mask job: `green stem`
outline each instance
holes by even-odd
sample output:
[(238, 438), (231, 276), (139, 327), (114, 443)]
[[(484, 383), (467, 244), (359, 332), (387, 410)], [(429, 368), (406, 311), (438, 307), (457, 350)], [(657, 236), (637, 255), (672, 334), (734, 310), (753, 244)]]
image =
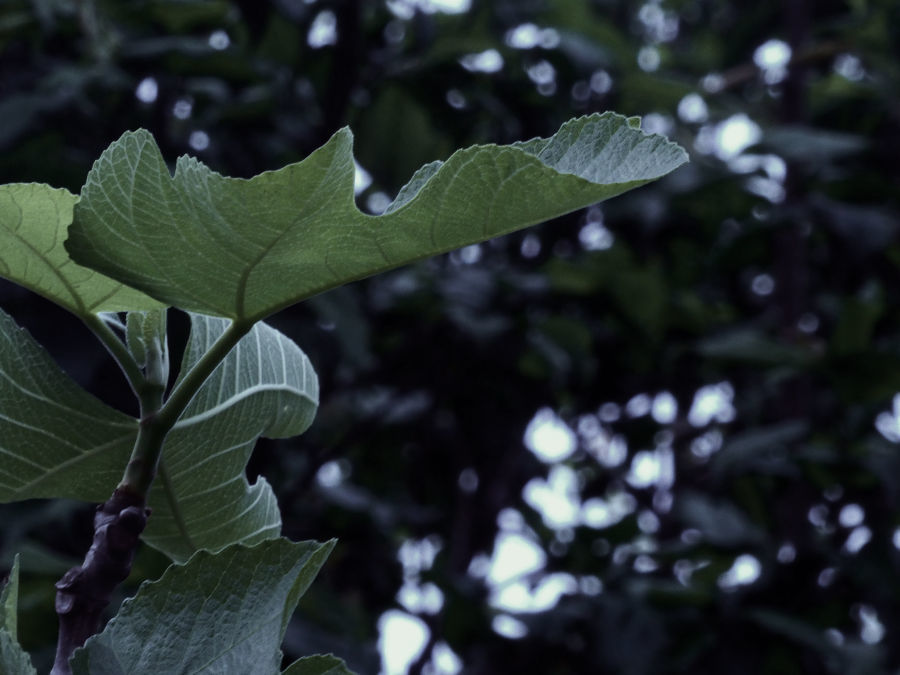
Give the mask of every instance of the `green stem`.
[(164, 440), (204, 382), (237, 343), (253, 327), (253, 322), (234, 321), (175, 387), (164, 404), (156, 410), (144, 415), (141, 420), (138, 436), (119, 488), (146, 497), (157, 471)]
[(158, 417), (156, 413), (143, 418), (140, 423), (138, 435), (130, 458), (124, 472), (122, 480), (117, 489), (139, 496), (145, 499), (155, 476), (157, 466), (167, 432), (158, 423)]

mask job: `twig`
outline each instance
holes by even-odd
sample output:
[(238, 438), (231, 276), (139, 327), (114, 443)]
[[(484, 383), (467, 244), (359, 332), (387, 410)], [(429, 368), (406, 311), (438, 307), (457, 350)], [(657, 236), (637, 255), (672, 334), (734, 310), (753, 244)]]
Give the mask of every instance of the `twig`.
[(109, 603), (114, 590), (130, 573), (139, 537), (146, 525), (149, 514), (143, 497), (122, 489), (116, 489), (111, 498), (99, 507), (94, 517), (94, 536), (92, 544), (81, 566), (71, 568), (56, 585), (57, 591), (55, 606), (60, 626), (56, 656), (51, 675), (71, 675), (70, 657), (88, 638), (99, 630), (102, 613)]

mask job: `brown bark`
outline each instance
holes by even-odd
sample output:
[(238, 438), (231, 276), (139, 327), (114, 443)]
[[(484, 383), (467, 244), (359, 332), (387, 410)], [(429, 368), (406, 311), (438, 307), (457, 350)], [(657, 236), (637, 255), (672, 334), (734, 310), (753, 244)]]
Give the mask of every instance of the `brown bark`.
[(69, 657), (92, 635), (99, 631), (103, 611), (108, 606), (114, 589), (129, 576), (141, 532), (145, 529), (149, 513), (143, 497), (117, 487), (109, 500), (98, 507), (94, 519), (94, 535), (92, 544), (81, 566), (72, 568), (56, 583), (57, 593), (55, 605), (60, 627), (55, 661), (50, 675), (71, 675)]

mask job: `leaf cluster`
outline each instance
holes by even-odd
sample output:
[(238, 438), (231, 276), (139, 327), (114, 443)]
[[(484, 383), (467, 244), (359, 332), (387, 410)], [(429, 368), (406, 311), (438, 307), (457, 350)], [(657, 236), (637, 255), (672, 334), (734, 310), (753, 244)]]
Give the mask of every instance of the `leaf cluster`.
[[(121, 367), (140, 403), (140, 420), (103, 405), (67, 377), (29, 335), (0, 310), (4, 458), (0, 501), (47, 497), (101, 500), (115, 488), (145, 495), (153, 515), (142, 539), (177, 563), (158, 582), (143, 586), (103, 631), (72, 657), (72, 672), (83, 674), (207, 668), (229, 672), (280, 672), (280, 643), (292, 611), (333, 545), (293, 544), (279, 538), (281, 521), (275, 495), (263, 477), (251, 485), (243, 473), (257, 439), (296, 436), (310, 427), (318, 404), (318, 380), (309, 360), (294, 342), (261, 320), (279, 309), (350, 281), (505, 233), (621, 193), (662, 177), (687, 159), (678, 145), (640, 130), (637, 121), (609, 113), (572, 120), (552, 137), (506, 146), (476, 146), (422, 168), (380, 217), (362, 214), (353, 203), (352, 135), (345, 129), (303, 161), (249, 180), (224, 178), (193, 158), (181, 157), (172, 176), (148, 131), (127, 132), (99, 157), (78, 197), (40, 184), (0, 185), (1, 273), (70, 311), (92, 328)], [(170, 385), (166, 307), (188, 311), (192, 324), (178, 378)], [(287, 672), (321, 672), (344, 667), (323, 659), (296, 663)]]
[[(900, 509), (893, 395), (899, 390), (896, 252), (898, 123), (897, 2), (882, 0), (831, 3), (665, 2), (474, 2), (461, 14), (404, 10), (425, 3), (95, 2), (96, 22), (83, 21), (68, 2), (8, 1), (1, 28), (0, 182), (35, 180), (79, 192), (93, 161), (125, 128), (149, 128), (167, 160), (188, 151), (226, 175), (248, 177), (301, 160), (348, 123), (355, 130), (354, 157), (370, 178), (357, 184), (360, 209), (379, 214), (420, 166), (473, 143), (549, 136), (571, 116), (612, 109), (635, 116), (691, 149), (692, 163), (667, 179), (549, 224), (322, 293), (267, 320), (302, 345), (316, 365), (323, 394), (315, 423), (300, 439), (259, 440), (246, 470), (251, 483), (265, 475), (278, 499), (284, 533), (294, 539), (342, 539), (284, 635), (287, 656), (334, 651), (360, 672), (374, 672), (397, 610), (430, 636), (410, 673), (445, 665), (451, 649), (467, 672), (778, 673), (884, 673), (900, 667), (900, 654), (889, 632), (898, 624), (896, 529)], [(3, 507), (3, 565), (23, 551), (19, 637), (38, 662), (40, 645), (52, 639), (51, 584), (82, 550), (78, 524), (90, 518), (67, 503), (18, 502)], [(109, 402), (127, 404), (128, 388), (77, 322), (14, 285), (0, 285), (2, 303), (74, 377)], [(547, 464), (529, 451), (522, 438), (534, 418), (575, 434), (574, 453)], [(543, 566), (503, 585), (483, 573), (509, 542), (528, 542)], [(335, 43), (315, 47), (307, 38), (321, 13), (335, 16)], [(134, 578), (159, 578), (168, 563), (144, 549)], [(190, 321), (170, 311), (173, 365)], [(726, 153), (720, 141), (749, 128), (753, 145)], [(491, 49), (503, 59), (498, 71), (471, 69), (475, 58)], [(784, 43), (793, 50), (786, 68), (762, 68), (763, 56), (784, 55)], [(712, 399), (723, 404), (708, 420), (693, 409)], [(651, 484), (634, 476), (656, 466), (669, 467)], [(731, 586), (733, 568), (760, 575)]]

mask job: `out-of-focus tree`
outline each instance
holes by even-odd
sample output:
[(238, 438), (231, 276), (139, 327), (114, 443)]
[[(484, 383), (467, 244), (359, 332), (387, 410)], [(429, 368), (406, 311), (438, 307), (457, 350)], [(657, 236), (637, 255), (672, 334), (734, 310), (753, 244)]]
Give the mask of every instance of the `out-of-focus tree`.
[[(379, 630), (389, 642), (398, 625), (416, 626), (423, 641), (410, 672), (522, 673), (884, 673), (900, 667), (892, 632), (900, 623), (895, 579), (900, 563), (900, 409), (891, 400), (900, 389), (900, 308), (892, 290), (898, 285), (900, 185), (900, 8), (889, 0), (749, 2), (714, 0), (628, 2), (613, 0), (426, 2), (163, 0), (9, 0), (0, 7), (0, 182), (42, 181), (77, 191), (94, 158), (126, 128), (148, 127), (168, 158), (188, 151), (225, 174), (247, 176), (300, 159), (346, 123), (356, 132), (360, 207), (378, 213), (419, 165), (475, 142), (507, 142), (548, 134), (573, 115), (607, 109), (643, 117), (644, 128), (667, 133), (691, 150), (692, 164), (663, 182), (581, 214), (326, 294), (277, 317), (277, 324), (308, 351), (322, 378), (323, 405), (313, 430), (296, 442), (263, 442), (249, 467), (274, 483), (290, 537), (342, 540), (287, 632), (286, 654), (334, 650), (361, 673), (377, 672)], [(52, 582), (90, 540), (89, 517), (76, 504), (42, 503), (3, 508), (2, 555), (24, 548), (20, 637), (31, 650), (53, 645)], [(100, 349), (82, 358), (90, 336), (35, 297), (4, 284), (2, 302), (74, 376), (114, 403), (122, 387)], [(66, 533), (48, 540), (36, 526), (55, 520)], [(145, 551), (138, 571), (152, 575), (160, 561)]]

